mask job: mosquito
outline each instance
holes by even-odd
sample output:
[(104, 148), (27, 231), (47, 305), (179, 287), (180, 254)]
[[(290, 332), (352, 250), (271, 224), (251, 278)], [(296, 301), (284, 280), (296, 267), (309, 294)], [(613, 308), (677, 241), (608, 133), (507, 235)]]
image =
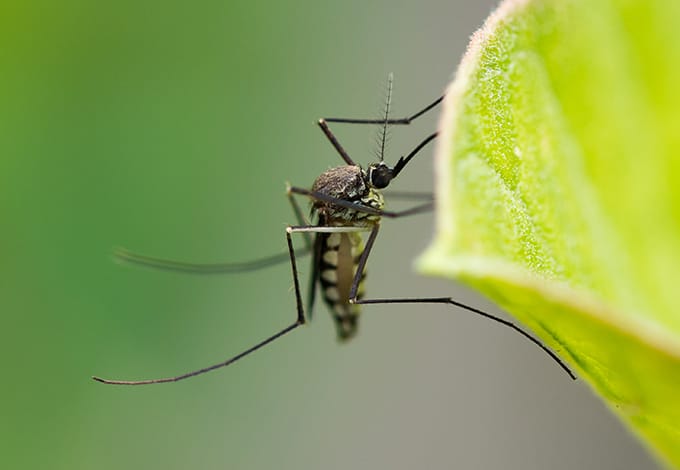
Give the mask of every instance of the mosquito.
[[(394, 166), (389, 166), (384, 160), (386, 138), (389, 125), (408, 125), (441, 103), (444, 97), (440, 97), (416, 113), (401, 119), (389, 118), (393, 80), (391, 74), (388, 79), (387, 99), (383, 116), (379, 119), (322, 118), (318, 122), (319, 127), (346, 164), (325, 171), (316, 179), (310, 189), (288, 185), (287, 196), (299, 225), (286, 227), (287, 252), (243, 263), (194, 264), (161, 259), (119, 250), (116, 254), (118, 258), (127, 263), (165, 270), (204, 274), (235, 273), (262, 269), (285, 262), (290, 263), (294, 285), (296, 305), (296, 317), (293, 323), (242, 352), (222, 362), (203, 368), (171, 377), (141, 380), (113, 380), (92, 376), (97, 382), (114, 385), (144, 385), (179, 381), (228, 366), (271, 343), (310, 321), (318, 287), (331, 313), (339, 341), (346, 341), (355, 336), (362, 304), (446, 304), (463, 309), (511, 328), (541, 348), (575, 381), (575, 375), (555, 353), (526, 331), (509, 321), (447, 297), (365, 299), (364, 282), (366, 264), (379, 232), (382, 218), (400, 218), (431, 211), (435, 205), (431, 194), (426, 202), (402, 211), (386, 211), (382, 192), (423, 149), (438, 136), (436, 132), (427, 136), (405, 156), (401, 156)], [(364, 169), (353, 160), (329, 128), (329, 123), (380, 125), (379, 161)], [(298, 257), (312, 254), (312, 267), (306, 309), (302, 297), (297, 264)], [(311, 202), (312, 223), (307, 220), (295, 196), (308, 198)], [(293, 234), (301, 234), (305, 243), (304, 247), (295, 249), (292, 238)]]

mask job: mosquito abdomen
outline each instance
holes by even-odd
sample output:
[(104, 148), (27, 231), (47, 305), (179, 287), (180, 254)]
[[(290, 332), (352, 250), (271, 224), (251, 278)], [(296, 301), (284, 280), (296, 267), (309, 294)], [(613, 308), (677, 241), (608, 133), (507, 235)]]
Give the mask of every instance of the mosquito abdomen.
[[(345, 341), (351, 338), (356, 334), (358, 326), (358, 317), (360, 313), (360, 305), (349, 303), (351, 285), (356, 272), (358, 261), (364, 248), (361, 236), (357, 233), (331, 233), (329, 234), (321, 234), (323, 242), (321, 251), (319, 277), (322, 289), (322, 295), (331, 312), (336, 325), (337, 334), (339, 341)], [(362, 273), (359, 285), (357, 298), (361, 298), (363, 294), (363, 287), (364, 273)]]

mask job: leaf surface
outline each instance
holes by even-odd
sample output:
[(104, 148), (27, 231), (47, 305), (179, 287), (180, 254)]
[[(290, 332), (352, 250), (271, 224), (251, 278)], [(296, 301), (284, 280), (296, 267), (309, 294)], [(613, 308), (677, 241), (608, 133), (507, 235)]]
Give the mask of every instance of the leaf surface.
[(680, 468), (680, 272), (680, 42), (680, 3), (675, 0), (528, 0), (504, 2), (475, 35), (445, 98), (436, 158), (437, 226), (435, 241), (420, 261), (422, 271), (457, 279), (484, 293), (533, 330), (548, 345), (561, 355), (575, 370), (664, 462)]

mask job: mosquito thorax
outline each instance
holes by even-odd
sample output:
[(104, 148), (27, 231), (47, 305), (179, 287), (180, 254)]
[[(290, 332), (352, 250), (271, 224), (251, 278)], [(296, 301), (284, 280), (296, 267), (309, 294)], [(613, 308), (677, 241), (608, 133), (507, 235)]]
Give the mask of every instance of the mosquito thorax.
[[(379, 190), (371, 184), (370, 178), (366, 171), (357, 165), (345, 165), (327, 170), (316, 179), (312, 187), (312, 191), (317, 192), (336, 198), (381, 210), (384, 206), (383, 196)], [(328, 220), (336, 219), (355, 222), (375, 219), (380, 217), (363, 212), (359, 212), (327, 202), (319, 200), (315, 200), (312, 207)]]

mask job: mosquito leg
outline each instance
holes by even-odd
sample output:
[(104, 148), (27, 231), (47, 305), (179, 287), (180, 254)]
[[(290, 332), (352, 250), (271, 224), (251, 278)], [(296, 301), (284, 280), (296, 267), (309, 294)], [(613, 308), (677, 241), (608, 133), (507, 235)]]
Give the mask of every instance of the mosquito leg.
[[(316, 299), (316, 286), (318, 275), (318, 271), (319, 267), (317, 261), (321, 247), (318, 243), (321, 243), (321, 239), (317, 238), (313, 240), (310, 232), (301, 232), (305, 240), (307, 250), (311, 251), (313, 255), (311, 266), (311, 271), (308, 282), (307, 301), (307, 316), (309, 321), (312, 322), (314, 304)], [(291, 190), (291, 186), (287, 182), (286, 187), (287, 196), (296, 216), (299, 226), (311, 226), (311, 223), (307, 220)]]
[(413, 150), (405, 157), (400, 157), (393, 169), (392, 178), (396, 178), (397, 176), (410, 160), (415, 156), (429, 143), (437, 137), (438, 133), (436, 132), (427, 137)]
[[(323, 241), (320, 237), (315, 237), (314, 256), (312, 267), (312, 272), (309, 278), (309, 284), (307, 308), (307, 317), (310, 322), (313, 315), (313, 307), (315, 299), (317, 283), (319, 279), (319, 268), (320, 270), (319, 258)], [(361, 232), (371, 230), (367, 227), (347, 226), (314, 226), (309, 225), (305, 226), (298, 226), (288, 227), (288, 231), (292, 233), (301, 233), (305, 234), (316, 233), (338, 233)]]
[(303, 195), (318, 200), (331, 203), (338, 206), (354, 210), (360, 212), (391, 218), (398, 218), (431, 211), (435, 205), (433, 201), (401, 211), (386, 211), (377, 209), (353, 202), (333, 197), (319, 192), (313, 191), (303, 188), (292, 186), (289, 190), (293, 193)]
[[(360, 124), (408, 124), (437, 105), (443, 100), (442, 96), (422, 110), (409, 117), (398, 119), (355, 119), (333, 118), (322, 118), (317, 122), (323, 132), (345, 162), (349, 165), (355, 165), (355, 163), (339, 142), (327, 124), (329, 122)], [(395, 168), (395, 178), (398, 173), (419, 150), (437, 136), (436, 132), (426, 138), (408, 157), (400, 159)]]
[(410, 116), (399, 119), (363, 119), (341, 118), (328, 118), (322, 119), (326, 122), (357, 124), (402, 124), (407, 125), (439, 104), (443, 100), (444, 96), (443, 95), (421, 110)]
[[(292, 208), (295, 215), (297, 221), (300, 226), (310, 226), (311, 224), (309, 220), (305, 216), (300, 206), (294, 196), (289, 183), (286, 183), (286, 195)], [(312, 237), (308, 232), (304, 232), (304, 236), (306, 249), (311, 251), (313, 247)]]
[(434, 209), (434, 201), (426, 203), (411, 208), (400, 211), (382, 211), (382, 216), (389, 218), (396, 218), (407, 217), (413, 215), (430, 212)]
[[(200, 274), (219, 274), (238, 273), (258, 270), (279, 264), (288, 260), (288, 253), (282, 253), (246, 262), (236, 263), (190, 263), (159, 258), (134, 253), (125, 249), (119, 248), (114, 251), (115, 258), (122, 262), (160, 270)], [(298, 194), (361, 212), (392, 218), (398, 218), (431, 211), (435, 205), (433, 201), (429, 202), (401, 211), (383, 211), (367, 206), (336, 198), (320, 193), (297, 187), (288, 187), (287, 190), (290, 201), (297, 218), (305, 221), (302, 211), (291, 195)], [(309, 236), (305, 236), (305, 247), (298, 252), (297, 256), (303, 256), (309, 254), (313, 248)]]
[(380, 226), (379, 224), (374, 224), (366, 241), (364, 249), (359, 259), (353, 281), (350, 289), (349, 298), (350, 303), (354, 303), (359, 304), (364, 303), (362, 300), (358, 299), (358, 290), (369, 255), (379, 232)]
[(116, 385), (143, 385), (172, 382), (175, 382), (206, 373), (221, 368), (228, 366), (242, 358), (278, 339), (301, 325), (305, 324), (305, 317), (299, 282), (295, 251), (293, 245), (291, 235), (294, 231), (289, 227), (286, 232), (286, 237), (292, 272), (294, 283), (297, 313), (297, 317), (295, 321), (275, 334), (240, 353), (224, 361), (214, 365), (172, 377), (134, 381), (120, 380), (111, 380), (93, 376), (94, 380), (105, 384)]
[(332, 132), (328, 126), (326, 121), (323, 118), (318, 121), (319, 126), (327, 138), (331, 143), (342, 158), (347, 164), (352, 166), (356, 165), (355, 163), (348, 154), (339, 142)]
[[(307, 304), (306, 302), (307, 317), (310, 322), (312, 321), (316, 296), (316, 286), (318, 275), (319, 265), (317, 261), (321, 247), (321, 238), (312, 239), (312, 235), (308, 232), (302, 232), (305, 241), (306, 249), (312, 252), (313, 259), (311, 265), (311, 272), (308, 279)], [(299, 225), (302, 226), (310, 226), (311, 224), (307, 219), (301, 209), (294, 195), (290, 190), (290, 185), (287, 181), (286, 186), (286, 191), (287, 197), (292, 207)]]
[(515, 324), (509, 321), (494, 315), (487, 313), (475, 308), (457, 301), (449, 297), (442, 297), (440, 298), (401, 298), (356, 300), (355, 303), (360, 304), (394, 304), (398, 303), (405, 304), (446, 304), (455, 306), (494, 321), (510, 328), (517, 332), (539, 347), (547, 354), (568, 374), (571, 379), (576, 380), (576, 376), (556, 353), (551, 350), (532, 335)]
[(379, 224), (375, 224), (366, 242), (364, 250), (360, 257), (350, 291), (350, 303), (361, 304), (443, 304), (452, 305), (471, 312), (501, 324), (514, 330), (542, 349), (548, 355), (575, 381), (576, 377), (566, 364), (551, 350), (537, 339), (526, 331), (515, 324), (507, 320), (454, 300), (450, 297), (418, 298), (395, 298), (373, 299), (359, 299), (357, 293), (362, 276), (368, 257), (376, 239), (379, 231)]
[(287, 229), (293, 233), (302, 233), (306, 232), (311, 233), (348, 233), (365, 232), (373, 230), (369, 227), (361, 226), (292, 226)]
[[(114, 257), (121, 262), (159, 270), (198, 274), (221, 274), (240, 273), (262, 269), (289, 261), (289, 254), (285, 252), (245, 262), (227, 263), (191, 263), (153, 257), (135, 253), (123, 248), (115, 248)], [(287, 196), (297, 220), (300, 225), (310, 225), (297, 202), (292, 196), (288, 185)], [(298, 251), (297, 256), (302, 257), (312, 252), (312, 240), (308, 233), (304, 235), (305, 247)]]
[(405, 119), (406, 123), (407, 124), (413, 121), (433, 108), (442, 102), (445, 96), (443, 94), (430, 104), (421, 110), (410, 116)]
[(419, 200), (434, 201), (434, 194), (431, 192), (407, 191), (396, 191), (386, 190), (384, 192), (385, 196), (391, 200)]

